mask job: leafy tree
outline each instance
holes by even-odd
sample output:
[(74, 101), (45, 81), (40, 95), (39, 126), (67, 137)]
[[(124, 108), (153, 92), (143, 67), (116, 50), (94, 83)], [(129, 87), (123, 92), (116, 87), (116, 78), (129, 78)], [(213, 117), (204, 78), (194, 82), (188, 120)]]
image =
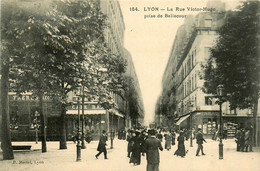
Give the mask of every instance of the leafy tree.
[(67, 100), (67, 95), (78, 87), (83, 85), (88, 92), (89, 92), (92, 87), (92, 93), (87, 94), (88, 99), (94, 99), (97, 95), (98, 89), (93, 93), (93, 89), (97, 87), (97, 72), (100, 68), (99, 59), (102, 53), (100, 50), (104, 44), (104, 38), (103, 34), (105, 17), (100, 11), (97, 2), (93, 1), (55, 1), (57, 13), (52, 13), (52, 18), (56, 21), (59, 32), (52, 35), (49, 39), (53, 39), (53, 43), (57, 42), (63, 45), (64, 49), (58, 49), (54, 46), (51, 47), (50, 52), (53, 51), (57, 52), (54, 54), (57, 59), (52, 67), (52, 71), (56, 78), (55, 85), (56, 89), (51, 88), (53, 95), (60, 97), (59, 99), (62, 108), (61, 113), (61, 130), (60, 149), (66, 149), (66, 132), (65, 125), (66, 107), (71, 104)]
[(21, 36), (25, 31), (20, 30), (15, 26), (20, 25), (24, 27), (21, 23), (22, 17), (18, 11), (17, 13), (17, 9), (15, 5), (7, 2), (8, 1), (1, 1), (1, 8), (2, 6), (1, 15), (1, 112), (2, 116), (1, 139), (1, 147), (3, 151), (3, 160), (9, 160), (14, 158), (11, 141), (10, 131), (9, 126), (10, 126), (9, 105), (8, 103), (9, 81), (11, 62), (14, 56), (18, 56), (21, 55), (22, 51), (20, 51), (18, 47), (22, 44), (23, 40), (22, 41)]
[(238, 107), (242, 109), (249, 108), (253, 108), (254, 118), (254, 128), (256, 128), (256, 122), (257, 108), (259, 96), (259, 77), (260, 79), (259, 50), (259, 2), (255, 1), (247, 1), (240, 6), (236, 12), (228, 12), (223, 25), (219, 31), (219, 38), (215, 47), (211, 51), (211, 56), (204, 70), (205, 76), (205, 87), (207, 92), (216, 94), (217, 85), (221, 84), (224, 85), (225, 93), (230, 95), (226, 98), (230, 102), (231, 108), (235, 109)]
[[(38, 97), (39, 101), (39, 107), (38, 107), (41, 120), (41, 130), (42, 152), (47, 152), (46, 141), (46, 127), (45, 118), (43, 112), (43, 97), (46, 96), (46, 92), (50, 92), (50, 91), (53, 86), (54, 78), (51, 69), (52, 62), (55, 60), (54, 56), (48, 52), (49, 48), (45, 45), (46, 41), (48, 45), (52, 43), (51, 41), (47, 41), (44, 39), (49, 36), (53, 32), (58, 30), (54, 27), (47, 27), (54, 24), (49, 15), (46, 15), (47, 11), (41, 11), (33, 12), (23, 8), (18, 8), (16, 11), (18, 18), (11, 20), (12, 27), (9, 31), (11, 35), (15, 35), (15, 32), (21, 33), (17, 36), (23, 41), (19, 46), (16, 46), (17, 51), (23, 52), (18, 55), (12, 57), (11, 67), (12, 89), (19, 94), (25, 92), (31, 92)], [(55, 47), (61, 48), (61, 45), (56, 42)]]
[(71, 104), (67, 100), (68, 93), (74, 91), (80, 86), (84, 86), (87, 91), (87, 97), (89, 100), (98, 99), (100, 104), (106, 109), (113, 107), (114, 103), (110, 93), (111, 91), (118, 92), (122, 87), (122, 73), (124, 73), (126, 64), (122, 58), (112, 54), (104, 42), (104, 25), (105, 17), (100, 11), (97, 2), (91, 1), (55, 1), (50, 9), (32, 13), (28, 10), (18, 9), (19, 13), (22, 17), (17, 24), (13, 25), (14, 28), (11, 36), (15, 31), (23, 33), (19, 36), (24, 40), (17, 50), (24, 53), (13, 57), (12, 65), (13, 81), (13, 90), (19, 93), (28, 91), (32, 92), (39, 97), (39, 112), (42, 117), (41, 121), (43, 137), (43, 142), (42, 151), (46, 153), (46, 133), (42, 110), (42, 99), (44, 95), (53, 97), (61, 106), (61, 129), (60, 149), (66, 149), (66, 132), (65, 125), (66, 107)]

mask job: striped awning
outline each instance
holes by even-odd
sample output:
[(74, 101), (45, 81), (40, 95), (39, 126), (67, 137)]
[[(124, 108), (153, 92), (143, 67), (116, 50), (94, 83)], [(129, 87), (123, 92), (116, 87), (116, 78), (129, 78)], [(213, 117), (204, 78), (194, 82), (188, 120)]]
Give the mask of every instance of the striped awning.
[(117, 110), (115, 109), (110, 109), (109, 112), (113, 113), (113, 114), (123, 118), (125, 116)]
[(176, 122), (176, 125), (179, 125), (191, 115), (187, 115), (182, 117)]
[[(84, 110), (84, 114), (87, 115), (101, 115), (106, 114), (106, 110)], [(78, 115), (78, 110), (76, 109), (74, 110), (69, 110), (65, 113), (68, 115)], [(82, 114), (82, 110), (80, 110), (80, 116)]]

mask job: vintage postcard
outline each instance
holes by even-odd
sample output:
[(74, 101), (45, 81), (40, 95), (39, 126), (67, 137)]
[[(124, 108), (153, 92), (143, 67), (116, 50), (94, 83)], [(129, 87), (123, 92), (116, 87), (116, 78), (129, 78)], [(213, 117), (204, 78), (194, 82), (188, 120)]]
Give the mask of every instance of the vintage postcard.
[(260, 170), (260, 134), (259, 89), (260, 85), (259, 62), (259, 32), (260, 2), (248, 0), (1, 0), (1, 51), (0, 80), (1, 84), (0, 115), (1, 136), (0, 141), (0, 170), (40, 170), (136, 171), (169, 171), (173, 170), (194, 171), (253, 171)]

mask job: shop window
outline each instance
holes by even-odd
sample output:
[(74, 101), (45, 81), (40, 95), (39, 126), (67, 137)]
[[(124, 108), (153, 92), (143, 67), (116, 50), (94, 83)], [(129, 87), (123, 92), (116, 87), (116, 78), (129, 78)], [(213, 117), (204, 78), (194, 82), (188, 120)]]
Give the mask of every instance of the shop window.
[(37, 129), (35, 128), (39, 129), (40, 125), (40, 116), (39, 109), (36, 107), (32, 107), (31, 110), (30, 115), (31, 113), (30, 117), (30, 121), (31, 125), (30, 128), (33, 129)]
[(238, 127), (238, 124), (236, 123), (231, 122), (227, 122), (224, 128), (224, 131), (226, 128), (227, 132), (227, 136), (230, 137), (235, 137)]
[(18, 129), (18, 106), (12, 106), (10, 109), (11, 113), (10, 114), (10, 129), (15, 129), (13, 130)]
[(204, 134), (207, 134), (208, 124), (207, 126), (208, 122), (208, 120), (209, 119), (205, 118), (203, 120), (203, 126), (202, 130)]

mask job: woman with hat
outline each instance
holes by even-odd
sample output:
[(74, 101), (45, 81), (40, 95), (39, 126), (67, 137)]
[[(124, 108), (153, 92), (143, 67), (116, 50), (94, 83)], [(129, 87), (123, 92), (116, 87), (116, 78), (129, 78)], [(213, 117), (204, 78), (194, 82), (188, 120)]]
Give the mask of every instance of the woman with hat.
[(140, 165), (141, 161), (142, 144), (142, 140), (140, 136), (140, 131), (136, 131), (135, 134), (135, 136), (133, 138), (133, 143), (132, 152), (131, 156), (130, 161), (129, 163), (133, 163), (135, 165)]
[(178, 143), (178, 148), (175, 152), (174, 155), (175, 155), (179, 156), (184, 157), (186, 154), (184, 142), (185, 141), (184, 132), (181, 130), (179, 135), (177, 139)]
[(132, 151), (133, 141), (132, 142), (133, 138), (132, 140), (133, 134), (133, 130), (128, 130), (127, 140), (126, 138), (127, 142), (128, 140), (127, 153), (129, 154), (126, 156), (130, 158), (130, 155)]
[(165, 149), (167, 149), (169, 151), (171, 149), (172, 141), (172, 136), (170, 132), (171, 131), (166, 131), (168, 132), (164, 135), (165, 137)]

